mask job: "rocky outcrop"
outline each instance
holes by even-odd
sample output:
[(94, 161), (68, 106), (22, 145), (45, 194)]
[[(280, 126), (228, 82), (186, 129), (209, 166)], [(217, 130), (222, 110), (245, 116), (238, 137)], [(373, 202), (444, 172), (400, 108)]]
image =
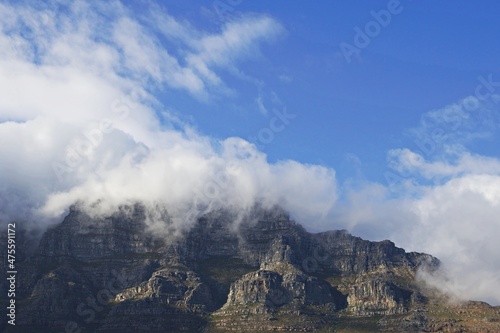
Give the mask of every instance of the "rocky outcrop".
[[(180, 237), (167, 237), (149, 232), (146, 223), (147, 213), (141, 205), (125, 207), (108, 217), (92, 217), (74, 206), (62, 223), (48, 230), (42, 237), (36, 250), (18, 263), (18, 300), (17, 329), (27, 332), (53, 331), (86, 332), (201, 332), (332, 331), (357, 326), (372, 332), (416, 332), (439, 327), (442, 321), (434, 318), (433, 299), (415, 282), (415, 274), (420, 267), (437, 268), (438, 260), (427, 254), (407, 253), (389, 241), (371, 242), (355, 237), (343, 230), (311, 234), (294, 222), (281, 209), (265, 210), (258, 208), (244, 216), (225, 211), (213, 212), (199, 219), (195, 225)], [(484, 327), (496, 327), (498, 315), (492, 314), (493, 308), (484, 313), (489, 322), (481, 322)], [(448, 323), (456, 328), (464, 323)], [(8, 326), (6, 332), (17, 332)]]
[(403, 289), (388, 281), (377, 278), (352, 285), (349, 291), (347, 301), (349, 305), (349, 310), (358, 315), (373, 315), (377, 314), (388, 315), (399, 314), (407, 312), (410, 308), (410, 302), (412, 298), (413, 291)]
[(337, 311), (345, 307), (345, 296), (329, 284), (315, 277), (309, 276), (293, 268), (288, 267), (276, 267), (276, 271), (264, 270), (259, 270), (245, 275), (232, 284), (230, 290), (226, 304), (222, 308), (218, 313), (230, 314), (241, 313), (243, 308), (245, 312), (256, 314), (261, 313), (274, 313), (278, 312), (287, 313), (300, 312), (300, 309), (309, 305), (314, 305), (323, 306), (332, 311)]

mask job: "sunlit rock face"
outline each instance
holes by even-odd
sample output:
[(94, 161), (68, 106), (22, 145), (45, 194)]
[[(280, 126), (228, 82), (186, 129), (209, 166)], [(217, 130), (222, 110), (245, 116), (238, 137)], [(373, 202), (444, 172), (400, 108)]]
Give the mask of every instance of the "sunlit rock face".
[[(458, 327), (465, 324), (447, 322), (433, 317), (445, 302), (440, 294), (422, 287), (414, 278), (418, 269), (435, 270), (439, 265), (438, 259), (426, 254), (407, 253), (389, 241), (371, 242), (353, 236), (344, 231), (332, 231), (312, 234), (290, 219), (287, 213), (278, 208), (268, 209), (257, 208), (243, 215), (228, 211), (218, 211), (202, 216), (189, 228), (171, 237), (167, 232), (152, 231), (148, 226), (146, 209), (140, 204), (124, 207), (110, 216), (94, 217), (75, 206), (61, 223), (46, 231), (34, 252), (18, 264), (19, 269), (17, 326), (27, 331), (114, 332), (179, 332), (332, 331), (346, 327), (367, 327), (374, 332), (430, 330), (441, 322)], [(489, 328), (499, 323), (497, 309), (483, 305), (484, 314), (490, 319), (480, 322)], [(164, 216), (165, 231), (169, 228), (168, 214)]]

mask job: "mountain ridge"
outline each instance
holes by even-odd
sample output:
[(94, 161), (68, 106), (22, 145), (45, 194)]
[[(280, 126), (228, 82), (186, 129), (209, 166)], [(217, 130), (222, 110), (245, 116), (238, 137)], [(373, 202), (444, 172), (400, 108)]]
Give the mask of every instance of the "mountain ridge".
[[(118, 211), (106, 217), (93, 217), (74, 205), (62, 222), (46, 231), (34, 253), (18, 264), (19, 268), (17, 327), (22, 327), (24, 332), (192, 332), (261, 332), (282, 331), (353, 332), (418, 332), (422, 331), (475, 332), (460, 316), (447, 313), (447, 297), (415, 280), (418, 269), (437, 270), (440, 262), (431, 255), (405, 251), (390, 241), (371, 242), (351, 235), (344, 230), (309, 233), (280, 208), (264, 209), (257, 207), (244, 216), (228, 211), (212, 212), (201, 217), (183, 235), (173, 238), (147, 230), (147, 212), (142, 205), (122, 206)], [(500, 327), (500, 310), (483, 303), (466, 303), (455, 308), (460, 313), (461, 306), (478, 308), (486, 314), (477, 326), (493, 332)], [(5, 332), (16, 332), (10, 326)], [(168, 218), (164, 222), (168, 229)]]

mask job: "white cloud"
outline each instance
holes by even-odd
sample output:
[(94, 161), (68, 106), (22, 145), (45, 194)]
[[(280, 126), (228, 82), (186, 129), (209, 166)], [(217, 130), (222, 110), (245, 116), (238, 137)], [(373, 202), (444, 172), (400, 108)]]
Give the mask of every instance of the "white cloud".
[[(61, 10), (58, 3), (50, 3), (43, 11), (22, 5), (0, 5), (0, 43), (3, 47), (0, 62), (0, 88), (5, 94), (0, 103), (0, 138), (5, 142), (16, 141), (16, 146), (0, 146), (0, 201), (2, 205), (2, 220), (19, 219), (44, 224), (40, 219), (59, 220), (71, 204), (78, 202), (95, 212), (108, 213), (122, 204), (140, 201), (152, 209), (167, 208), (178, 233), (207, 209), (231, 207), (244, 212), (257, 202), (269, 206), (280, 204), (298, 218), (313, 222), (326, 215), (336, 200), (335, 172), (331, 169), (289, 161), (269, 164), (265, 155), (248, 142), (236, 137), (218, 141), (199, 134), (184, 124), (172, 126), (162, 123), (155, 108), (161, 106), (149, 91), (163, 87), (185, 91), (199, 99), (225, 89), (219, 70), (233, 69), (237, 63), (258, 53), (259, 44), (275, 37), (282, 29), (278, 23), (266, 16), (244, 17), (223, 27), (219, 33), (204, 33), (156, 8), (148, 14), (157, 22), (162, 22), (158, 31), (129, 14), (128, 9), (119, 2), (89, 4), (77, 0)], [(164, 221), (151, 221), (153, 228), (165, 227)], [(29, 27), (30, 35), (24, 36), (22, 25)], [(168, 44), (158, 36), (163, 36), (174, 42)]]
[(499, 129), (500, 119), (500, 115), (497, 103), (498, 95), (492, 95), (490, 99), (484, 100), (473, 96), (469, 96), (442, 108), (425, 113), (421, 118), (419, 126), (407, 131), (414, 143), (425, 158), (430, 159), (444, 155), (448, 155), (464, 149), (464, 147), (477, 140), (491, 137), (492, 133)]
[(500, 292), (497, 287), (500, 280), (500, 243), (497, 238), (500, 228), (500, 158), (474, 154), (467, 149), (467, 143), (478, 138), (477, 133), (488, 135), (496, 130), (494, 124), (483, 125), (486, 119), (497, 119), (499, 106), (485, 103), (477, 104), (473, 111), (465, 109), (465, 99), (446, 107), (424, 114), (420, 126), (413, 132), (417, 143), (426, 140), (426, 147), (417, 152), (406, 148), (389, 150), (389, 168), (403, 178), (401, 183), (387, 185), (368, 183), (350, 192), (346, 203), (339, 211), (341, 225), (367, 238), (389, 238), (405, 249), (429, 253), (439, 258), (443, 263), (443, 268), (436, 276), (422, 275), (426, 281), (460, 298), (485, 300), (500, 305)]
[(482, 174), (463, 176), (452, 180), (441, 186), (429, 189), (426, 195), (413, 203), (411, 207), (418, 218), (418, 222), (412, 227), (412, 237), (407, 240), (412, 247), (422, 248), (440, 258), (444, 263), (444, 268), (447, 273), (447, 279), (432, 279), (437, 286), (450, 290), (458, 297), (466, 299), (480, 299), (500, 304), (500, 293), (497, 287), (500, 280), (500, 244), (497, 237), (500, 226), (500, 175), (488, 175)]
[[(396, 149), (389, 151), (389, 164), (392, 169), (402, 174), (412, 173), (421, 175), (426, 179), (457, 177), (466, 174), (490, 174), (495, 175), (500, 174), (500, 161), (496, 158), (479, 155), (462, 149), (458, 152), (453, 152), (453, 162), (449, 162), (445, 160), (428, 161), (421, 155), (406, 148), (404, 149)], [(449, 156), (440, 156), (446, 158)]]
[(272, 40), (278, 35), (283, 32), (283, 28), (275, 21), (268, 17), (253, 17), (246, 18), (241, 21), (233, 22), (227, 24), (221, 34), (215, 35), (209, 35), (202, 38), (195, 43), (196, 53), (189, 54), (187, 58), (187, 63), (209, 82), (216, 85), (220, 85), (220, 79), (218, 75), (209, 68), (214, 67), (232, 67), (235, 62), (241, 58), (255, 57), (256, 45), (260, 40)]
[[(182, 224), (191, 223), (187, 216), (196, 217), (204, 211), (193, 211), (201, 207), (207, 207), (211, 209), (232, 208), (244, 211), (250, 209), (256, 202), (268, 207), (280, 205), (289, 211), (301, 220), (313, 222), (325, 215), (330, 211), (336, 199), (336, 192), (334, 172), (323, 167), (302, 165), (292, 160), (270, 165), (266, 160), (265, 155), (257, 151), (254, 146), (241, 139), (231, 138), (222, 142), (222, 152), (216, 153), (211, 145), (202, 139), (179, 139), (172, 147), (153, 150), (137, 159), (137, 154), (144, 153), (138, 148), (135, 153), (131, 148), (115, 167), (97, 171), (98, 176), (89, 177), (86, 181), (63, 192), (51, 194), (42, 211), (48, 215), (60, 216), (70, 204), (80, 201), (91, 207), (99, 197), (103, 201), (99, 208), (107, 213), (116, 209), (119, 204), (141, 201), (150, 207), (157, 205), (164, 207)], [(185, 225), (177, 225), (177, 229), (183, 229)]]
[(366, 184), (360, 189), (353, 190), (348, 199), (348, 204), (337, 204), (339, 225), (362, 237), (375, 240), (390, 239), (408, 251), (415, 251), (429, 253), (440, 259), (444, 265), (439, 273), (433, 276), (423, 275), (427, 282), (459, 298), (488, 301), (494, 304), (500, 304), (500, 292), (497, 287), (500, 280), (500, 243), (497, 238), (500, 227), (500, 175), (478, 173), (457, 176), (441, 184), (433, 185), (415, 185), (402, 196), (393, 197), (389, 189), (379, 184)]

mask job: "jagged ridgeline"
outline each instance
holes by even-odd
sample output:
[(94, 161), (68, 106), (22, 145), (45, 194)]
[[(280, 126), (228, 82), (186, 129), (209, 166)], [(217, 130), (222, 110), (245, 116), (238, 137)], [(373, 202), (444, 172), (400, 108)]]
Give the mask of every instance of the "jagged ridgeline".
[[(7, 326), (3, 317), (0, 329), (10, 332), (272, 332), (280, 331), (319, 332), (500, 332), (499, 309), (479, 302), (450, 305), (444, 296), (419, 284), (415, 278), (418, 269), (436, 270), (440, 262), (429, 254), (407, 253), (390, 241), (372, 242), (355, 237), (344, 231), (331, 231), (312, 234), (290, 219), (287, 213), (278, 208), (267, 210), (257, 208), (236, 223), (235, 214), (225, 211), (212, 212), (198, 219), (194, 226), (178, 237), (172, 238), (149, 231), (145, 222), (147, 213), (141, 205), (124, 207), (112, 215), (104, 218), (93, 218), (74, 206), (63, 222), (46, 231), (33, 252), (18, 261), (17, 321), (15, 327)], [(2, 290), (6, 289), (6, 282), (2, 281)]]

